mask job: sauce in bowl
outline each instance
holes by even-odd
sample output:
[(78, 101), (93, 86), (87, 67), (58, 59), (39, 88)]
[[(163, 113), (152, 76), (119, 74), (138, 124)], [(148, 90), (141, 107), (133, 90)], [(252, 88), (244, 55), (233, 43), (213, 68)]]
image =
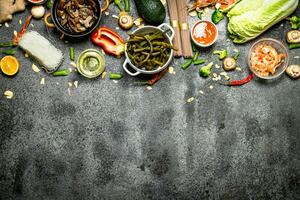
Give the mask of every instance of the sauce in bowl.
[(218, 31), (215, 25), (212, 23), (208, 21), (198, 21), (193, 27), (191, 33), (192, 38), (195, 44), (202, 47), (207, 47), (213, 44), (216, 40), (218, 36)]

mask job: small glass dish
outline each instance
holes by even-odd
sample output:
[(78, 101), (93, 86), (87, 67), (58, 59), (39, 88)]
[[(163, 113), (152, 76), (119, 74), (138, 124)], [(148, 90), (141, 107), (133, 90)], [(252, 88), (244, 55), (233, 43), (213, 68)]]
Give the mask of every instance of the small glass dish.
[(35, 5), (41, 5), (46, 3), (46, 0), (29, 0), (27, 1)]
[[(282, 75), (285, 71), (288, 65), (289, 59), (289, 54), (287, 49), (282, 42), (279, 41), (271, 38), (264, 38), (254, 43), (251, 47), (248, 54), (248, 64), (251, 71), (259, 78), (269, 80), (277, 78)], [(278, 54), (284, 54), (285, 56), (285, 58), (284, 58), (276, 69), (274, 74), (270, 74), (269, 76), (263, 76), (258, 72), (252, 68), (251, 61), (251, 56), (252, 54), (259, 45), (263, 45), (261, 44), (272, 46), (276, 50)]]

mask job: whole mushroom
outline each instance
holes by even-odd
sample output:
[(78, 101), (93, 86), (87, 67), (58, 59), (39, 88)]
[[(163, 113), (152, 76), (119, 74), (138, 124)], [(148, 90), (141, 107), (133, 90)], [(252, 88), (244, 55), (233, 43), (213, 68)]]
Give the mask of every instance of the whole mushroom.
[(38, 19), (42, 18), (45, 14), (45, 8), (41, 5), (37, 6), (33, 6), (31, 10), (31, 13), (34, 18)]
[(286, 73), (292, 78), (296, 79), (300, 77), (300, 66), (298, 65), (291, 65), (286, 69)]
[(225, 71), (229, 71), (235, 69), (236, 67), (236, 61), (235, 59), (231, 57), (227, 57), (223, 62), (223, 67)]

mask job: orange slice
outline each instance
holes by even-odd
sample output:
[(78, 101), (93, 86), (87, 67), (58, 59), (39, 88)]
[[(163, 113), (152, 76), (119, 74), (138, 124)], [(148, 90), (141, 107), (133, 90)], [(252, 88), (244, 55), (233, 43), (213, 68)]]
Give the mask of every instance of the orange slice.
[(16, 57), (12, 56), (5, 56), (5, 58), (4, 56), (0, 62), (0, 66), (3, 73), (9, 76), (12, 76), (16, 74), (19, 70), (20, 65), (19, 62)]

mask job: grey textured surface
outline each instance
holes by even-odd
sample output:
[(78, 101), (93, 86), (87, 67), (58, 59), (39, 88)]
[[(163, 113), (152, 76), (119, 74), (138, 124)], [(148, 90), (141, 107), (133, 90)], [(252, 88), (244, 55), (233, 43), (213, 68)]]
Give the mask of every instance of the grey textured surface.
[[(250, 200), (270, 199), (279, 200), (284, 199), (293, 200), (300, 199), (300, 92), (299, 81), (293, 81), (285, 75), (275, 81), (267, 82), (256, 79), (249, 84), (239, 88), (229, 88), (217, 85), (212, 81), (198, 77), (198, 67), (192, 67), (185, 72), (180, 69), (181, 60), (175, 60), (174, 67), (176, 75), (168, 74), (149, 91), (144, 87), (133, 86), (132, 83), (140, 79), (127, 76), (117, 83), (106, 79), (88, 80), (75, 73), (67, 77), (54, 78), (44, 72), (34, 73), (31, 68), (33, 62), (24, 56), (22, 51), (18, 49), (17, 56), (21, 59), (22, 69), (14, 79), (0, 74), (0, 94), (9, 89), (16, 93), (12, 101), (0, 97), (0, 199), (173, 199)], [(227, 41), (225, 20), (219, 26), (221, 32), (219, 40), (214, 47), (201, 52), (201, 56), (220, 64), (217, 58), (211, 55), (213, 49), (219, 49), (225, 46), (232, 54), (234, 48), (240, 49), (241, 55), (238, 62), (244, 72), (230, 72), (231, 78), (240, 78), (246, 76), (246, 56), (250, 46), (254, 41), (238, 47)], [(39, 31), (44, 36), (50, 35), (56, 46), (66, 52), (66, 59), (62, 68), (70, 67), (67, 54), (69, 46), (75, 46), (77, 56), (83, 50), (94, 46), (88, 41), (66, 44), (58, 39), (59, 35), (52, 30), (48, 33), (41, 21), (33, 21), (34, 29)], [(22, 13), (15, 16), (10, 28), (0, 27), (0, 41), (10, 40), (14, 30), (20, 29), (19, 19), (25, 20), (26, 15)], [(268, 37), (284, 40), (284, 34), (289, 28), (288, 22), (284, 22), (277, 25), (259, 38)], [(121, 64), (124, 58), (120, 60), (107, 56), (107, 71), (122, 72)], [(110, 16), (104, 16), (102, 23), (112, 28), (117, 26), (115, 19)], [(299, 56), (300, 50), (292, 50), (290, 62), (299, 65), (300, 60), (293, 57)], [(76, 80), (80, 83), (77, 89), (73, 87), (69, 97), (67, 84)], [(185, 100), (195, 96), (195, 101), (188, 105)], [(43, 76), (45, 80), (45, 86), (38, 84)], [(200, 89), (204, 91), (204, 95), (199, 94)], [(119, 31), (125, 37), (127, 33)], [(215, 86), (211, 91), (210, 85)]]

